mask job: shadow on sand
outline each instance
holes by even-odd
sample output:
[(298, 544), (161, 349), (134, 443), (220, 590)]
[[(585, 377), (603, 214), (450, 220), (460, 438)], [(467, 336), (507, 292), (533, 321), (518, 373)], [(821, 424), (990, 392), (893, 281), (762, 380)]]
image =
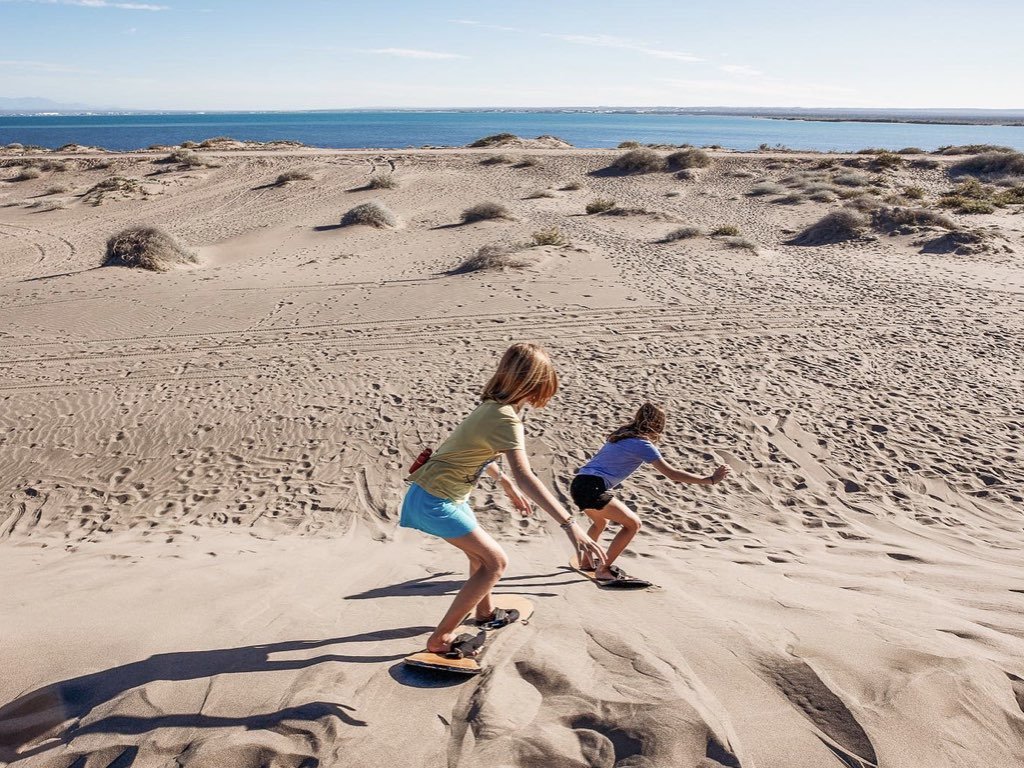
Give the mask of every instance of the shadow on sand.
[[(388, 586), (375, 588), (345, 597), (346, 600), (370, 599), (385, 597), (454, 595), (464, 583), (465, 578), (448, 579), (440, 578), (455, 575), (454, 571), (437, 573)], [(494, 590), (494, 595), (507, 594), (526, 595), (540, 597), (555, 597), (556, 593), (535, 591), (539, 587), (563, 586), (587, 581), (584, 577), (572, 578), (570, 580), (534, 582), (529, 580), (568, 576), (575, 572), (563, 570), (550, 573), (508, 577), (503, 577)]]
[[(164, 727), (220, 727), (239, 726), (249, 729), (264, 729), (286, 720), (311, 720), (332, 715), (352, 727), (366, 724), (348, 714), (353, 708), (338, 703), (312, 702), (271, 713), (237, 717), (217, 717), (196, 713), (172, 714), (145, 718), (115, 715), (79, 728), (75, 727), (76, 722), (96, 708), (135, 688), (157, 681), (181, 681), (212, 677), (226, 673), (267, 672), (304, 669), (326, 662), (357, 663), (377, 663), (400, 660), (405, 654), (379, 655), (353, 655), (326, 653), (299, 659), (270, 659), (272, 654), (301, 651), (348, 643), (383, 641), (415, 637), (432, 631), (432, 627), (412, 626), (319, 640), (299, 640), (215, 650), (175, 652), (155, 655), (143, 660), (51, 684), (25, 694), (0, 708), (0, 762), (9, 762), (48, 750), (84, 733), (122, 733), (137, 734)], [(24, 747), (47, 735), (57, 737), (24, 752)]]

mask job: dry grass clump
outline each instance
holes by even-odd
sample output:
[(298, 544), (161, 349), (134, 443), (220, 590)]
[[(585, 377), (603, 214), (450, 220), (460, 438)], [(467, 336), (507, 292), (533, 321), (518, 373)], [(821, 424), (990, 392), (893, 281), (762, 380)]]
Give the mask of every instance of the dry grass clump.
[(530, 193), (525, 196), (524, 199), (556, 198), (557, 196), (551, 189), (541, 189)]
[(757, 174), (751, 171), (747, 170), (737, 170), (727, 173), (726, 175), (736, 178), (754, 178)]
[(279, 174), (275, 181), (275, 186), (284, 186), (293, 181), (312, 180), (313, 176), (305, 171), (293, 169)]
[(868, 164), (868, 167), (876, 171), (893, 170), (902, 167), (906, 162), (897, 154), (883, 150), (875, 154)]
[(997, 250), (991, 242), (993, 238), (990, 231), (975, 229), (973, 230), (958, 230), (950, 231), (922, 243), (922, 253), (967, 255), (973, 255)]
[(367, 184), (368, 189), (396, 189), (399, 185), (397, 179), (391, 174), (372, 174)]
[(990, 153), (994, 152), (1009, 153), (1014, 152), (1013, 148), (999, 145), (987, 144), (970, 144), (968, 145), (947, 145), (941, 146), (932, 154), (945, 155), (968, 155)]
[(139, 180), (118, 176), (113, 176), (102, 180), (82, 194), (81, 198), (95, 206), (101, 206), (108, 194), (119, 193), (124, 195), (145, 194)]
[(485, 270), (494, 270), (510, 268), (521, 268), (531, 265), (535, 259), (531, 255), (524, 253), (522, 245), (505, 245), (491, 244), (482, 246), (473, 254), (448, 273), (454, 275), (463, 274)]
[(41, 171), (48, 172), (66, 172), (68, 169), (68, 165), (65, 161), (61, 160), (46, 159), (38, 162), (36, 165)]
[(796, 205), (801, 204), (807, 201), (807, 197), (803, 194), (799, 192), (791, 192), (775, 199), (771, 201), (776, 204), (791, 205)]
[(918, 155), (925, 154), (924, 150), (920, 148), (911, 146), (902, 148), (896, 151), (896, 154), (903, 155)]
[(542, 246), (565, 246), (569, 244), (569, 241), (558, 228), (549, 228), (532, 233), (533, 245)]
[(836, 194), (832, 191), (827, 189), (812, 190), (808, 195), (808, 199), (815, 202), (833, 202), (838, 199)]
[(787, 191), (784, 187), (774, 182), (766, 181), (755, 184), (746, 194), (749, 196), (760, 196), (782, 194)]
[(758, 249), (757, 245), (753, 242), (743, 237), (728, 236), (720, 238), (720, 240), (731, 248), (747, 250), (756, 253)]
[(340, 222), (341, 226), (360, 225), (366, 225), (378, 228), (393, 228), (398, 226), (398, 217), (388, 208), (378, 201), (372, 200), (356, 206), (345, 213)]
[(664, 171), (666, 167), (666, 159), (655, 151), (645, 148), (639, 148), (627, 152), (616, 158), (608, 168), (618, 173), (629, 174), (650, 173)]
[(937, 169), (943, 165), (939, 161), (929, 158), (919, 158), (911, 161), (909, 166), (916, 169), (929, 170), (933, 170)]
[(680, 150), (672, 153), (667, 156), (665, 160), (669, 168), (675, 170), (695, 168), (704, 168), (710, 166), (712, 160), (709, 154), (700, 149), (692, 148)]
[(19, 173), (12, 178), (11, 181), (17, 182), (33, 180), (41, 177), (42, 173), (39, 168), (30, 165), (22, 168)]
[(503, 219), (510, 220), (513, 218), (511, 214), (505, 206), (495, 202), (485, 202), (469, 207), (462, 212), (461, 219), (463, 223), (471, 223), (479, 221)]
[(481, 166), (482, 165), (512, 164), (513, 160), (510, 156), (503, 154), (496, 155), (492, 155), (480, 161)]
[(180, 143), (180, 147), (187, 149), (194, 149), (200, 147), (199, 143), (191, 140), (187, 140)]
[(636, 149), (642, 146), (639, 142), (631, 140), (626, 140), (628, 141), (623, 141), (618, 144), (616, 148), (623, 149)]
[(949, 208), (960, 214), (989, 214), (995, 212), (995, 205), (987, 200), (983, 200), (971, 198), (954, 196), (940, 198), (939, 205), (943, 207)]
[(915, 232), (919, 229), (929, 227), (936, 227), (951, 230), (957, 229), (957, 225), (947, 217), (937, 212), (921, 208), (907, 208), (895, 206), (891, 207), (879, 207), (871, 211), (872, 226), (881, 231), (896, 234), (907, 234)]
[(868, 224), (867, 218), (856, 210), (844, 208), (827, 214), (816, 222), (803, 230), (790, 240), (789, 244), (805, 246), (815, 246), (843, 242), (861, 237)]
[(597, 214), (609, 211), (616, 207), (616, 201), (608, 198), (596, 198), (588, 203), (585, 210), (587, 214)]
[(200, 148), (210, 148), (222, 143), (237, 143), (238, 140), (228, 136), (216, 136), (202, 141), (199, 145)]
[(870, 182), (870, 178), (863, 174), (851, 171), (836, 174), (832, 179), (833, 183), (843, 186), (850, 187), (856, 187), (867, 186)]
[(63, 185), (54, 185), (47, 188), (43, 193), (45, 195), (50, 195), (61, 194), (69, 192), (69, 188)]
[(487, 136), (477, 140), (467, 145), (470, 148), (483, 148), (498, 145), (519, 139), (515, 134), (504, 132)]
[(710, 235), (713, 237), (721, 237), (740, 236), (740, 229), (734, 225), (720, 225), (711, 231)]
[(862, 192), (848, 197), (844, 207), (846, 207), (863, 212), (870, 212), (882, 206), (882, 201), (874, 194)]
[[(205, 166), (208, 163), (200, 157), (197, 153), (188, 149), (180, 148), (172, 151), (166, 156), (153, 162), (164, 164), (176, 164), (183, 168), (192, 168)], [(205, 142), (200, 146), (206, 146)]]
[(683, 181), (694, 181), (700, 178), (700, 171), (695, 168), (686, 168), (678, 171), (676, 174), (676, 178), (677, 178)]
[(997, 206), (1016, 205), (1024, 205), (1024, 184), (1016, 185), (1000, 191), (995, 194), (993, 201)]
[(174, 237), (160, 228), (148, 226), (135, 226), (126, 229), (110, 237), (107, 242), (104, 266), (122, 266), (145, 269), (151, 271), (164, 272), (178, 265), (196, 263), (196, 256), (179, 243)]
[(522, 158), (512, 166), (515, 168), (523, 168), (538, 167), (540, 163), (539, 159), (535, 157), (528, 157), (530, 156)]
[(702, 236), (703, 234), (702, 230), (697, 227), (691, 226), (685, 226), (676, 229), (670, 232), (657, 242), (666, 243)]
[(939, 206), (953, 209), (960, 213), (967, 214), (982, 214), (994, 212), (994, 208), (1024, 203), (1024, 187), (1020, 186), (1011, 187), (1000, 191), (995, 187), (983, 184), (975, 178), (969, 178), (941, 196), (938, 202)]
[(583, 183), (578, 181), (574, 181), (564, 185), (560, 189), (563, 191), (577, 191), (583, 189), (584, 187)]
[(914, 186), (904, 188), (902, 193), (904, 197), (914, 200), (919, 200), (924, 199), (925, 193), (922, 188)]
[(1024, 153), (1012, 151), (993, 151), (971, 156), (952, 165), (949, 169), (950, 176), (954, 176), (970, 174), (977, 176), (993, 177), (1000, 176), (1017, 176), (1024, 175)]

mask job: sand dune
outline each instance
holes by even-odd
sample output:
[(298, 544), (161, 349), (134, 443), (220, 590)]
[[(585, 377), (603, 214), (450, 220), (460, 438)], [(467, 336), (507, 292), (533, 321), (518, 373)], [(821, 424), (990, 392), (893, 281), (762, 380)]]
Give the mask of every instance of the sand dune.
[[(348, 152), (291, 149), (200, 153), (210, 164), (185, 169), (152, 162), (161, 155), (68, 156), (68, 170), (0, 184), (0, 566), (0, 764), (70, 768), (121, 766), (741, 766), (820, 767), (1019, 766), (1024, 760), (1024, 582), (1019, 568), (1022, 527), (1024, 235), (1019, 205), (980, 215), (949, 214), (959, 227), (989, 227), (990, 250), (969, 254), (926, 252), (940, 227), (807, 248), (788, 241), (842, 201), (786, 204), (750, 188), (816, 170), (823, 156), (712, 153), (713, 164), (688, 181), (670, 173), (606, 174), (613, 151), (512, 148), (512, 163), (480, 164), (495, 150)], [(479, 516), (505, 542), (513, 564), (500, 590), (530, 596), (538, 607), (531, 624), (503, 630), (487, 653), (488, 672), (458, 685), (406, 671), (399, 659), (418, 649), (460, 583), (462, 564), (448, 546), (396, 528), (405, 465), (460, 420), (505, 345), (523, 339), (548, 346), (564, 382), (554, 402), (525, 422), (534, 466), (567, 502), (570, 475), (641, 399), (658, 399), (669, 409), (666, 455), (698, 472), (727, 461), (734, 477), (715, 489), (679, 487), (642, 472), (622, 492), (646, 522), (625, 568), (663, 587), (644, 593), (606, 593), (568, 569), (563, 537), (538, 518), (522, 521), (487, 482), (474, 497)], [(132, 224), (158, 224), (198, 254), (198, 264), (162, 273), (99, 266), (108, 236)], [(523, 270), (447, 274), (482, 245), (523, 243), (556, 227), (571, 245), (530, 248)], [(865, 173), (883, 198), (919, 186), (928, 204), (953, 184), (942, 166)], [(346, 210), (376, 198), (400, 217), (398, 228), (339, 225)], [(462, 210), (486, 200), (505, 204), (514, 218), (461, 224)], [(587, 202), (609, 197), (628, 215), (584, 215)], [(396, 189), (365, 189), (372, 173), (388, 173), (393, 162)], [(708, 235), (733, 224), (755, 251)], [(701, 228), (702, 236), (658, 242), (683, 224)], [(313, 178), (276, 185), (278, 175), (297, 168)]]

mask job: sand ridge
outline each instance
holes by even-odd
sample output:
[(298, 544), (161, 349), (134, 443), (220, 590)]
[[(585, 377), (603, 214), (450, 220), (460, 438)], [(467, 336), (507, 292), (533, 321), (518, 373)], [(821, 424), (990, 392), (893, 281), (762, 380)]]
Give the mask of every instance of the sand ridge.
[[(1024, 748), (1019, 506), (1024, 486), (1021, 353), (1022, 231), (1019, 208), (952, 218), (965, 225), (995, 227), (1007, 247), (972, 255), (921, 253), (924, 231), (807, 248), (787, 240), (841, 202), (780, 203), (748, 193), (755, 184), (813, 170), (822, 157), (720, 153), (690, 181), (668, 174), (605, 175), (613, 151), (513, 149), (512, 163), (480, 164), (495, 151), (391, 151), (396, 189), (364, 189), (372, 173), (392, 172), (374, 153), (319, 151), (208, 152), (210, 166), (171, 170), (142, 154), (69, 157), (69, 171), (0, 187), (0, 476), (6, 499), (0, 511), (0, 609), (0, 762), (31, 766), (217, 765), (616, 766), (1019, 766)], [(507, 343), (525, 339), (546, 345), (564, 382), (551, 407), (526, 416), (532, 462), (567, 503), (571, 473), (643, 398), (668, 406), (667, 455), (697, 472), (726, 461), (735, 471), (723, 488), (684, 488), (641, 472), (621, 492), (646, 522), (625, 568), (666, 587), (656, 594), (608, 594), (571, 572), (562, 536), (538, 518), (520, 521), (496, 488), (482, 482), (473, 504), (510, 551), (512, 567), (501, 588), (535, 600), (535, 619), (495, 643), (490, 672), (453, 687), (406, 675), (399, 659), (419, 646), (460, 582), (462, 564), (448, 546), (396, 528), (405, 464), (458, 422)], [(158, 223), (199, 253), (199, 265), (159, 274), (98, 266), (109, 234), (136, 223)], [(450, 276), (448, 272), (481, 245), (520, 243), (553, 226), (572, 244), (530, 250), (532, 267)], [(868, 174), (890, 195), (913, 184), (932, 198), (951, 185), (941, 167)], [(338, 227), (345, 210), (377, 198), (401, 217), (400, 228)], [(708, 236), (658, 243), (680, 224), (710, 229), (730, 223), (757, 246), (753, 252)], [(461, 210), (485, 200), (507, 205), (514, 219), (460, 224)], [(587, 202), (610, 197), (631, 215), (584, 215)], [(101, 198), (83, 194), (111, 175), (137, 181)], [(277, 175), (297, 167), (314, 178), (278, 186)], [(43, 195), (58, 180), (68, 192)]]

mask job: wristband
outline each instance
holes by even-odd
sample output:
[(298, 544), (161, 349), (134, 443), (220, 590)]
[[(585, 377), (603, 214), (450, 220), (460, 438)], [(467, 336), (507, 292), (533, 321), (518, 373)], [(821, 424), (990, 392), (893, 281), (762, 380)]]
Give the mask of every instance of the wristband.
[(575, 522), (574, 518), (571, 515), (566, 521), (560, 524), (560, 528), (567, 529), (571, 527)]

